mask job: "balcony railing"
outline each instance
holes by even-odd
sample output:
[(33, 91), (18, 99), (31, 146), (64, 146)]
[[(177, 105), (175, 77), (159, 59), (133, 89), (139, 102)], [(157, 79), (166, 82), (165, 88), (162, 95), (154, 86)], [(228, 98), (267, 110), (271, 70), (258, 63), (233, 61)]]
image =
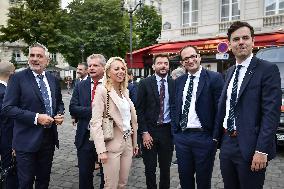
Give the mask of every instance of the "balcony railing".
[(282, 15), (278, 15), (268, 16), (263, 18), (263, 27), (276, 26), (283, 25), (284, 23), (284, 14), (280, 14)]
[(184, 36), (190, 35), (194, 35), (198, 33), (198, 28), (196, 27), (190, 27), (186, 28), (182, 28), (181, 31), (181, 35)]
[(227, 22), (223, 22), (219, 23), (219, 31), (220, 33), (227, 32), (228, 29), (234, 21), (231, 21)]

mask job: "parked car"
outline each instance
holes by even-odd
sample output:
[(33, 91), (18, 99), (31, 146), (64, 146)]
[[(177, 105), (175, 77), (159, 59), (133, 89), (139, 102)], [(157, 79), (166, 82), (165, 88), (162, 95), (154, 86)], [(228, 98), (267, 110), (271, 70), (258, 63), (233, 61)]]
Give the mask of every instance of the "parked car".
[(284, 146), (284, 46), (280, 46), (282, 47), (273, 47), (262, 49), (257, 52), (256, 57), (263, 59), (276, 64), (278, 66), (280, 73), (281, 78), (282, 98), (282, 106), (280, 107), (281, 111), (280, 119), (278, 129), (277, 127), (277, 132), (276, 136), (277, 144), (278, 145)]

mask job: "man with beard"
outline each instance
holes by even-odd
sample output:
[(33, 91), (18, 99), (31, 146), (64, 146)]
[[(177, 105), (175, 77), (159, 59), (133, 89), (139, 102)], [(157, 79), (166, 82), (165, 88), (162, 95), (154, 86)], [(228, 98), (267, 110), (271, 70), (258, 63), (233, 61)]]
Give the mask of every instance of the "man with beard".
[(19, 183), (19, 188), (24, 189), (32, 189), (35, 181), (35, 189), (48, 189), (53, 158), (55, 147), (59, 145), (58, 139), (57, 126), (62, 124), (63, 120), (64, 106), (60, 87), (59, 80), (50, 73), (45, 71), (45, 69), (49, 63), (49, 54), (48, 50), (45, 46), (38, 43), (36, 43), (29, 47), (29, 59), (28, 57), (29, 68), (14, 74), (10, 77), (4, 98), (2, 109), (2, 115), (14, 120), (13, 137), (12, 146), (16, 153), (17, 168)]
[(237, 21), (232, 24), (228, 30), (228, 38), (230, 48), (236, 59), (235, 65), (228, 69), (225, 80), (225, 84), (219, 101), (217, 127), (215, 137), (221, 143), (220, 154), (220, 167), (225, 189), (259, 189), (263, 188), (266, 168), (269, 160), (273, 159), (276, 155), (276, 149), (275, 136), (280, 117), (281, 95), (281, 80), (279, 70), (276, 65), (254, 57), (252, 52), (254, 44), (254, 30), (252, 26), (245, 22)]
[[(90, 136), (90, 127), (89, 123), (91, 119), (92, 115), (92, 102), (94, 98), (97, 85), (102, 83), (102, 79), (104, 72), (104, 68), (106, 61), (103, 55), (99, 54), (92, 54), (87, 59), (89, 77), (85, 80), (80, 82), (74, 89), (70, 103), (69, 109), (71, 116), (75, 117), (78, 121), (75, 139), (75, 143), (77, 150), (78, 163), (79, 171), (79, 189), (94, 189), (93, 180), (93, 174), (95, 169), (95, 165), (98, 157), (96, 151), (95, 147), (94, 142), (89, 140)], [(101, 178), (101, 183), (100, 188), (104, 187), (104, 177), (102, 169), (102, 166), (100, 166)]]
[(157, 157), (159, 162), (160, 172), (160, 179), (159, 188), (166, 189), (170, 188), (170, 168), (173, 151), (173, 144), (171, 132), (171, 127), (173, 119), (172, 115), (173, 111), (174, 93), (174, 81), (168, 76), (169, 68), (169, 59), (167, 55), (159, 54), (154, 57), (153, 63), (154, 61), (153, 67), (155, 74), (139, 82), (136, 107), (137, 109), (139, 132), (142, 136), (143, 143), (142, 147), (143, 161), (145, 165), (146, 184), (148, 189), (157, 189), (156, 178)]
[(88, 77), (88, 65), (85, 63), (79, 63), (77, 66), (76, 74), (76, 78), (77, 78), (75, 82), (75, 86), (74, 87), (76, 87), (76, 85), (82, 81), (86, 80)]

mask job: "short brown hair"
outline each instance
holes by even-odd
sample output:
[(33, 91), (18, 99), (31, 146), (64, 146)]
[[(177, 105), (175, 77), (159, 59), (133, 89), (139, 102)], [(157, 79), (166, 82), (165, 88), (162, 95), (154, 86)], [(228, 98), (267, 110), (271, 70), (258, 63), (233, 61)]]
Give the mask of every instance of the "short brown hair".
[(169, 58), (168, 54), (156, 54), (153, 58), (153, 64), (157, 63), (156, 62), (156, 59), (160, 57), (165, 57), (169, 60), (167, 61), (170, 61)]
[(238, 21), (234, 21), (236, 22), (233, 22), (231, 26), (229, 28), (227, 33), (228, 39), (230, 42), (231, 34), (237, 30), (242, 27), (246, 27), (250, 29), (251, 37), (254, 37), (254, 30), (252, 26), (246, 22)]

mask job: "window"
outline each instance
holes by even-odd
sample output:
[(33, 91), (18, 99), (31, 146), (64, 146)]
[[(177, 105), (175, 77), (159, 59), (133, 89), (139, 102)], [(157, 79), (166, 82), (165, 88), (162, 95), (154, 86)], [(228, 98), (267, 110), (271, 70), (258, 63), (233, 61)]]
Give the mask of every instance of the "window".
[(21, 52), (19, 50), (15, 50), (13, 51), (13, 55), (15, 59), (15, 61), (19, 62), (17, 61), (21, 61)]
[(57, 61), (57, 54), (55, 53), (51, 53), (50, 55), (50, 59), (53, 61)]
[(221, 22), (231, 21), (235, 20), (239, 20), (240, 18), (240, 0), (220, 0), (221, 2)]
[(265, 0), (265, 16), (280, 14), (283, 14), (284, 12), (284, 0)]
[(182, 3), (182, 26), (185, 27), (194, 26), (198, 25), (198, 0), (183, 0)]

